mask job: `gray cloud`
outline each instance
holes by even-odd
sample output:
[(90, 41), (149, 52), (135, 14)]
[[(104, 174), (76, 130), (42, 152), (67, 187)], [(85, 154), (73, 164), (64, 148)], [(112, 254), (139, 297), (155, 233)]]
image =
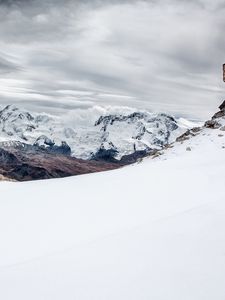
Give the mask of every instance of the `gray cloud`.
[(19, 69), (17, 65), (7, 59), (3, 57), (2, 58), (0, 53), (0, 74), (5, 74), (18, 71)]
[(89, 107), (96, 104), (107, 105), (129, 105), (144, 109), (161, 110), (193, 117), (206, 118), (214, 111), (222, 100), (225, 89), (222, 80), (221, 67), (225, 59), (224, 48), (225, 6), (222, 0), (211, 1), (207, 0), (160, 0), (156, 1), (88, 0), (66, 0), (62, 1), (56, 0), (39, 1), (35, 0), (2, 1), (0, 3), (0, 104), (12, 102), (22, 104), (35, 110), (67, 110)]

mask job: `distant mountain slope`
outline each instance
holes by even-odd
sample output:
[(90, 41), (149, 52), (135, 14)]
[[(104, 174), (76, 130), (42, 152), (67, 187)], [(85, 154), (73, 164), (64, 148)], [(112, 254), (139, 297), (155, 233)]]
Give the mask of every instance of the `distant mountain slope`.
[(34, 114), (21, 110), (13, 105), (9, 105), (0, 111), (0, 141), (15, 140), (45, 147), (50, 145), (60, 146), (62, 142), (66, 142), (70, 148), (72, 155), (78, 158), (89, 159), (102, 150), (110, 150), (114, 151), (115, 158), (118, 159), (125, 155), (129, 155), (137, 151), (150, 151), (153, 149), (159, 149), (175, 140), (187, 127), (185, 123), (179, 122), (169, 115), (163, 114), (155, 114), (147, 112), (131, 112), (120, 114), (119, 113), (99, 116), (93, 124), (89, 124), (87, 119), (87, 125), (78, 126), (69, 124), (62, 118), (41, 114)]
[(44, 148), (19, 142), (4, 142), (0, 144), (0, 173), (3, 179), (8, 179), (21, 181), (56, 178), (72, 176), (115, 169), (120, 167), (123, 163), (105, 163), (101, 161), (87, 161), (75, 158), (68, 155), (63, 152), (63, 146), (59, 148)]

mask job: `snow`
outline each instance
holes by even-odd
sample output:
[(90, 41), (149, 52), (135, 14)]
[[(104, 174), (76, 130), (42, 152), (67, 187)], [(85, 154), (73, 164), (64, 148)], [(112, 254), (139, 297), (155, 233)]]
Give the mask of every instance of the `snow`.
[[(93, 300), (138, 300), (202, 300), (225, 300), (224, 284), (225, 280), (225, 196), (224, 191), (225, 157), (225, 133), (216, 129), (203, 129), (199, 135), (182, 143), (177, 143), (160, 157), (153, 159), (147, 158), (141, 163), (118, 170), (63, 179), (24, 183), (1, 182), (0, 187), (0, 299), (15, 300), (60, 300), (64, 299)], [(192, 151), (185, 151), (189, 146)]]
[(134, 153), (134, 149), (139, 150), (161, 149), (162, 145), (172, 142), (188, 128), (196, 126), (191, 122), (181, 118), (176, 121), (171, 116), (163, 114), (158, 114), (146, 111), (136, 111), (135, 108), (120, 107), (120, 114), (117, 107), (109, 109), (101, 107), (90, 109), (83, 115), (77, 112), (72, 112), (66, 116), (54, 116), (43, 114), (34, 114), (18, 108), (13, 105), (9, 105), (4, 110), (0, 111), (0, 142), (10, 142), (14, 140), (31, 144), (45, 145), (46, 140), (60, 146), (63, 141), (67, 142), (72, 151), (72, 155), (78, 158), (89, 159), (101, 148), (104, 143), (111, 145), (110, 147), (117, 150), (117, 159), (121, 159), (122, 156)]

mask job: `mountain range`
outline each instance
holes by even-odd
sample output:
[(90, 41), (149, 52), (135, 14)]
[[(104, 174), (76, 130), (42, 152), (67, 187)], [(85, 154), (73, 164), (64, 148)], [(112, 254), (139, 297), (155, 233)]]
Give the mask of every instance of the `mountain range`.
[(80, 126), (68, 124), (62, 117), (33, 113), (25, 111), (13, 105), (9, 105), (0, 111), (0, 141), (11, 141), (13, 140), (46, 147), (53, 146), (60, 146), (63, 142), (68, 144), (71, 149), (71, 154), (77, 158), (89, 159), (100, 149), (112, 149), (116, 150), (116, 158), (120, 159), (123, 155), (130, 154), (137, 150), (159, 149), (166, 144), (171, 142), (185, 130), (188, 126), (185, 120), (178, 120), (171, 116), (166, 114), (156, 114), (145, 111), (141, 112), (135, 111), (121, 114), (117, 113), (98, 116), (93, 124), (83, 125)]
[(83, 174), (90, 172), (107, 170), (135, 162), (139, 159), (155, 153), (169, 144), (173, 142), (190, 127), (190, 123), (185, 120), (175, 118), (167, 114), (156, 114), (145, 111), (140, 112), (138, 111), (119, 113), (106, 114), (98, 116), (92, 124), (86, 123), (81, 126), (68, 124), (62, 117), (29, 112), (12, 105), (8, 105), (0, 111), (0, 163), (2, 175), (18, 180), (40, 179), (60, 177)]

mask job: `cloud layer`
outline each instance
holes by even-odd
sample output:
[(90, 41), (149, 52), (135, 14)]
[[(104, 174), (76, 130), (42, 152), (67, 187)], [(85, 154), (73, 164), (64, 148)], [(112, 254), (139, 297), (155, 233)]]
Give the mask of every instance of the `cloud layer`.
[(85, 109), (98, 105), (127, 105), (145, 109), (167, 111), (175, 114), (186, 115), (193, 117), (204, 118), (211, 114), (222, 100), (225, 91), (221, 71), (222, 65), (225, 61), (225, 41), (224, 37), (225, 19), (225, 1), (194, 0), (190, 1), (180, 0), (130, 1), (82, 0), (72, 1), (67, 0), (61, 1), (7, 0), (0, 3), (0, 104), (17, 103), (32, 109), (42, 111), (61, 112), (66, 109)]

